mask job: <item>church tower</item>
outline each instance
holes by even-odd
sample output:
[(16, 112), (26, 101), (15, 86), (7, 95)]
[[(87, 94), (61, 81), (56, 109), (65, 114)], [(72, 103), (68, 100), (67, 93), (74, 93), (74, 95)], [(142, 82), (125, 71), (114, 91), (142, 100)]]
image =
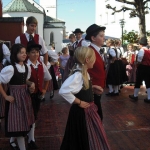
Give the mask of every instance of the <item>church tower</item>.
[(46, 15), (54, 18), (57, 18), (57, 0), (39, 0), (40, 5), (45, 9)]

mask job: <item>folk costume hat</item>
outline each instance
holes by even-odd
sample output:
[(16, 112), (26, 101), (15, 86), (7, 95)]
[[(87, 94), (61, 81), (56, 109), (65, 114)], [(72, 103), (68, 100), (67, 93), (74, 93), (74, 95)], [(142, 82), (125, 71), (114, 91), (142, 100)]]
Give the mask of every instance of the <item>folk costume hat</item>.
[(73, 30), (74, 35), (75, 33), (79, 33), (83, 34), (85, 32), (81, 31), (81, 29), (80, 28), (76, 28), (74, 32)]
[(103, 26), (99, 26), (95, 24), (93, 24), (87, 28), (86, 33), (85, 39), (88, 40), (92, 39), (91, 38), (91, 36), (93, 36), (95, 32), (99, 31), (103, 31), (107, 28)]
[(30, 52), (33, 48), (40, 51), (42, 47), (41, 45), (35, 43), (33, 39), (32, 41), (29, 41), (27, 45), (27, 52)]
[(142, 45), (146, 46), (148, 43), (147, 38), (146, 37), (142, 37), (139, 42), (140, 45)]

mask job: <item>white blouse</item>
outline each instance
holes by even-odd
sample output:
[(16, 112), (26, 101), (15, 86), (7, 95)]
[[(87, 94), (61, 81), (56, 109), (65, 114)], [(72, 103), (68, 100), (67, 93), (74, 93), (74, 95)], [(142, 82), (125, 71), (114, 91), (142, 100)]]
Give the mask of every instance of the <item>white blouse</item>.
[[(76, 97), (73, 95), (76, 94), (81, 90), (83, 86), (83, 82), (82, 73), (78, 71), (77, 72), (76, 72), (67, 78), (62, 85), (59, 91), (59, 94), (66, 100), (71, 104), (73, 103)], [(88, 73), (88, 78), (90, 81), (90, 77)], [(78, 70), (79, 70), (81, 69), (77, 67)]]
[(56, 52), (52, 51), (53, 50), (48, 50), (48, 56), (52, 58), (53, 62), (57, 62), (59, 57)]
[[(45, 64), (42, 62), (43, 69), (44, 75), (44, 81), (48, 81), (52, 79), (52, 78)], [(35, 69), (38, 68), (38, 65), (41, 64), (38, 60), (37, 63), (35, 65), (28, 59), (27, 63), (28, 65), (32, 65), (34, 69), (35, 67)]]
[[(9, 83), (9, 82), (13, 76), (14, 74), (14, 67), (11, 65), (5, 67), (1, 70), (0, 75), (0, 85), (2, 83), (6, 84)], [(25, 67), (26, 66), (22, 65), (16, 63), (16, 67), (18, 71), (18, 72), (23, 73), (25, 72)], [(26, 81), (27, 80), (30, 78), (31, 74), (31, 70), (30, 66), (27, 65), (28, 69), (28, 73)]]

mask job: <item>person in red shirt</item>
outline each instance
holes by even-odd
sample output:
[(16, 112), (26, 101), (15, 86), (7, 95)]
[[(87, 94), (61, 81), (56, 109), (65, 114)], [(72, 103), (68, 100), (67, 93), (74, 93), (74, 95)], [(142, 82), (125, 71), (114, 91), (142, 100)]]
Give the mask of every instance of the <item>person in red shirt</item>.
[[(99, 26), (95, 24), (93, 24), (87, 28), (86, 33), (87, 34), (85, 38), (87, 40), (91, 41), (91, 43), (89, 47), (94, 51), (96, 56), (96, 60), (93, 66), (93, 68), (88, 70), (88, 74), (89, 73), (92, 80), (92, 85), (96, 85), (102, 87), (100, 88), (104, 88), (105, 86), (106, 75), (104, 63), (103, 59), (100, 52), (100, 48), (104, 45), (104, 39), (105, 41), (104, 34), (104, 29), (105, 31), (106, 27)], [(94, 93), (94, 103), (97, 105), (98, 109), (98, 113), (102, 121), (103, 117), (101, 103), (101, 95), (98, 95)]]

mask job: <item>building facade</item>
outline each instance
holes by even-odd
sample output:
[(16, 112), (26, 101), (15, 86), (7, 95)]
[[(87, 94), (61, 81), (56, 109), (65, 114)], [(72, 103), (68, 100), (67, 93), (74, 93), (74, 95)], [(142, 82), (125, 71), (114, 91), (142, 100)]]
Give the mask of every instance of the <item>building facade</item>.
[[(106, 26), (106, 32), (105, 30), (106, 35), (119, 38), (121, 37), (121, 32), (120, 19), (124, 19), (125, 21), (124, 30), (127, 30), (128, 32), (132, 30), (139, 31), (139, 21), (138, 17), (132, 18), (129, 17), (129, 12), (131, 11), (128, 11), (116, 13), (113, 16), (112, 13), (113, 11), (109, 9), (106, 8), (106, 5), (109, 4), (113, 7), (116, 7), (116, 11), (124, 6), (128, 6), (126, 7), (134, 8), (132, 7), (134, 6), (119, 2), (118, 2), (115, 0), (96, 0), (96, 16), (95, 20), (96, 24)], [(146, 31), (150, 30), (150, 11), (149, 9), (149, 14), (146, 15)], [(147, 5), (150, 7), (150, 3), (149, 1)]]

